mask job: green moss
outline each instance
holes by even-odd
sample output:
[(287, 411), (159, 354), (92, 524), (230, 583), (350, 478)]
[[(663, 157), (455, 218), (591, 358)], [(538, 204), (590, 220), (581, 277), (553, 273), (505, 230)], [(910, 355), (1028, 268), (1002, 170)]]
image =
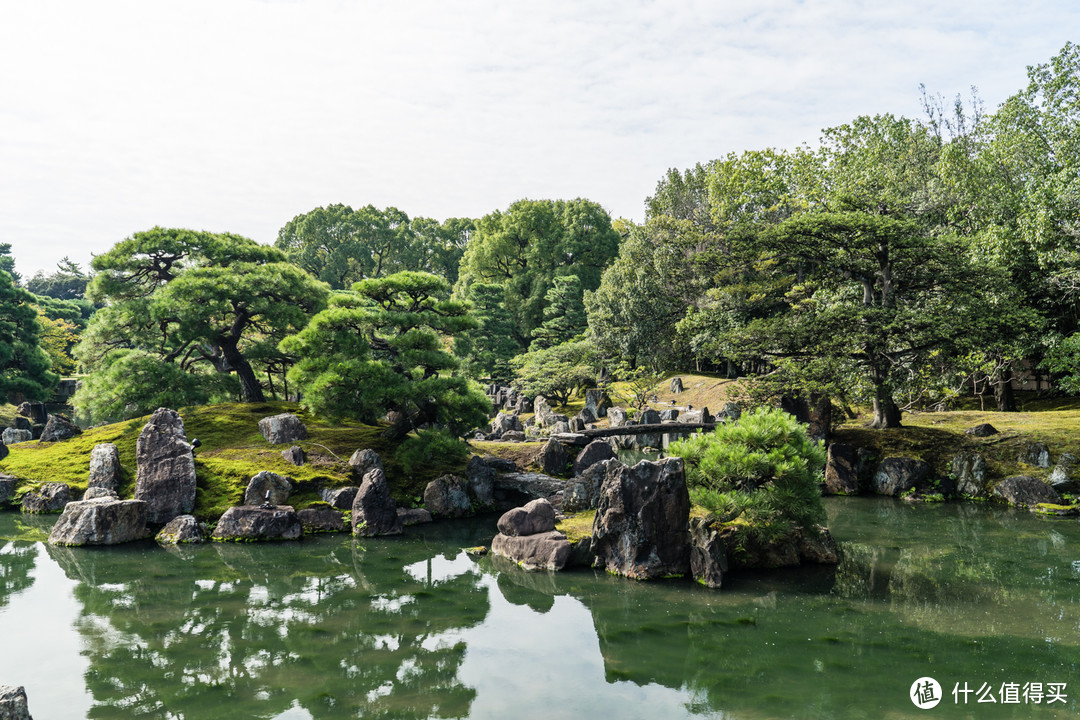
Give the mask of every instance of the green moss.
[(17, 406), (10, 403), (0, 404), (0, 427), (13, 427), (15, 423), (16, 412)]
[(572, 545), (582, 540), (591, 536), (595, 512), (593, 509), (585, 512), (575, 513), (568, 515), (561, 521), (556, 524), (556, 530), (563, 533)]

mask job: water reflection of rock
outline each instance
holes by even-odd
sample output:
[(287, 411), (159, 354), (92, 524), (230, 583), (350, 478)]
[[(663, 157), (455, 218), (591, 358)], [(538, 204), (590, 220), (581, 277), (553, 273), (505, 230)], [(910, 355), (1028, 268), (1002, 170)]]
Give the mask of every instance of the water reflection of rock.
[(0, 608), (6, 606), (13, 595), (27, 589), (33, 585), (33, 578), (31, 574), (38, 552), (36, 543), (21, 541), (6, 541), (0, 540)]
[(150, 545), (126, 552), (113, 548), (105, 553), (50, 547), (47, 552), (78, 585), (75, 591), (84, 608), (78, 624), (92, 668), (85, 679), (102, 716), (119, 711), (126, 717), (226, 718), (271, 717), (299, 704), (315, 718), (375, 717), (418, 718), (467, 715), (475, 692), (456, 680), (466, 647), (451, 639), (458, 631), (482, 623), (490, 604), (477, 572), (466, 572), (442, 581), (445, 589), (433, 593), (429, 581), (404, 571), (405, 567), (428, 559), (432, 550), (424, 543), (359, 543), (347, 538), (328, 538), (283, 547), (217, 543), (174, 554)]

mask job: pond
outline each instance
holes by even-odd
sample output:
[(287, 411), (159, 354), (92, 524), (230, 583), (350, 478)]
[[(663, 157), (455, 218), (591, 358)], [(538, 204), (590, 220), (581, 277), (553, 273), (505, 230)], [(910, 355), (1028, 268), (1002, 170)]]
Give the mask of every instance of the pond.
[[(403, 538), (359, 541), (341, 535), (273, 545), (225, 544), (165, 549), (148, 542), (107, 549), (62, 549), (29, 538), (56, 519), (0, 515), (0, 683), (24, 685), (36, 720), (63, 718), (489, 718), (513, 716), (556, 718), (742, 718), (1073, 717), (1080, 708), (1080, 523), (981, 505), (907, 506), (894, 500), (829, 498), (827, 504), (832, 530), (845, 551), (841, 567), (743, 574), (717, 592), (681, 580), (642, 584), (591, 571), (528, 574), (495, 558), (470, 558), (460, 548), (489, 542), (495, 519), (412, 528)], [(941, 684), (939, 706), (921, 711), (910, 698), (912, 683), (927, 675)]]

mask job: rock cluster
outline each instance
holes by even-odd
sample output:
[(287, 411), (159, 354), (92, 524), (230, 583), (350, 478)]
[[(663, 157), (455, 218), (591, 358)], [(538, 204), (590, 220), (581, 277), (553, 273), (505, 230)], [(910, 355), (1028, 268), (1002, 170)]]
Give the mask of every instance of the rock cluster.
[(565, 567), (571, 555), (571, 547), (565, 535), (555, 530), (555, 510), (546, 499), (536, 499), (521, 507), (512, 509), (499, 518), (498, 524), (499, 532), (492, 541), (492, 553), (508, 558), (527, 570), (560, 570)]

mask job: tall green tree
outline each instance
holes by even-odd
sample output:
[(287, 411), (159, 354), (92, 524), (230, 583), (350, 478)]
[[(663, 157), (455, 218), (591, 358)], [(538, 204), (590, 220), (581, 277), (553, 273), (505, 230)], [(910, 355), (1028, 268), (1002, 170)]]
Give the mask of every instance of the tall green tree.
[(514, 327), (511, 315), (503, 303), (503, 289), (496, 284), (475, 283), (469, 287), (466, 299), (471, 309), (470, 313), (477, 323), (476, 327), (463, 331), (454, 337), (454, 354), (462, 360), (464, 370), (469, 377), (507, 384), (514, 376), (509, 362), (520, 350), (513, 338)]
[(50, 370), (50, 360), (39, 344), (41, 330), (37, 320), (38, 313), (33, 304), (33, 295), (17, 286), (9, 273), (0, 269), (0, 391), (11, 400), (21, 398), (35, 400), (43, 400), (47, 398), (59, 377)]
[(47, 276), (39, 270), (26, 284), (27, 289), (37, 295), (47, 296), (61, 300), (81, 300), (84, 296), (90, 277), (80, 268), (79, 264), (72, 261), (66, 255), (57, 265), (57, 270)]
[(587, 327), (582, 288), (580, 280), (576, 275), (555, 276), (552, 286), (545, 295), (545, 304), (542, 324), (533, 331), (533, 338), (530, 349), (541, 349), (569, 341), (582, 334)]
[(0, 271), (7, 272), (15, 285), (21, 284), (21, 276), (16, 271), (10, 243), (0, 243)]

